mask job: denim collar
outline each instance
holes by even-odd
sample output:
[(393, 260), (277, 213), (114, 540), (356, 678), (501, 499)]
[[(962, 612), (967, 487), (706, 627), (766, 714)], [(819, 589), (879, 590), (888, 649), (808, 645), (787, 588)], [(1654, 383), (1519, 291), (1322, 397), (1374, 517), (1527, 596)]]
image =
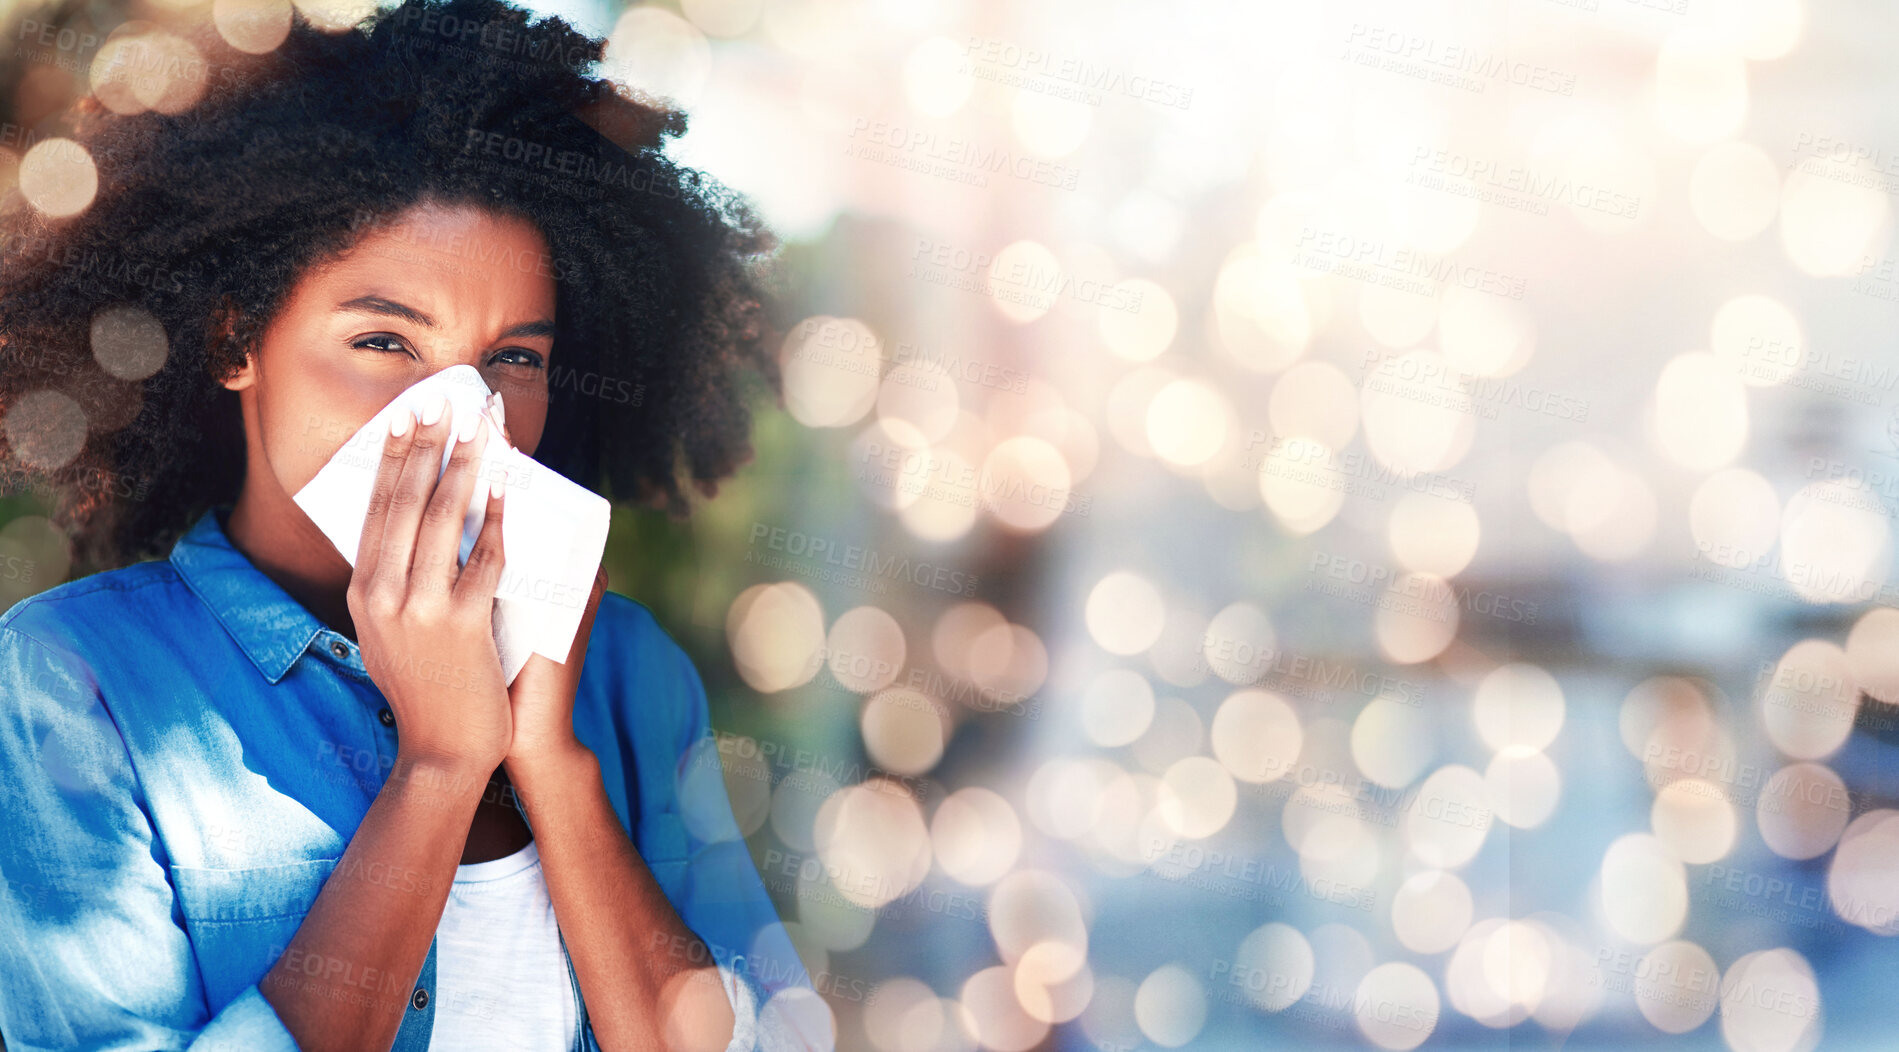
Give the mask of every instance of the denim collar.
[(270, 684), (279, 682), (325, 628), (321, 622), (233, 546), (222, 525), (221, 516), (229, 511), (228, 504), (206, 511), (175, 544), (168, 559), (188, 587), (209, 608)]

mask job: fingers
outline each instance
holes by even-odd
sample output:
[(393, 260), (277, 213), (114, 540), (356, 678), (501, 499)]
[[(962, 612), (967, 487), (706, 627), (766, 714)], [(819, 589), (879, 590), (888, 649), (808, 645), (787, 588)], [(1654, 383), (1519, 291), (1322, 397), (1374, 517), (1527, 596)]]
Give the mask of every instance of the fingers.
[(390, 426), (384, 441), (358, 546), (354, 580), (373, 580), (392, 495), (412, 442), (416, 423), (413, 413), (406, 408), (399, 408), (391, 417)]
[(456, 601), (461, 604), (477, 605), (484, 609), (491, 608), (504, 567), (503, 532), (505, 482), (498, 479), (484, 483), (489, 489), (483, 524), (474, 545), (454, 587)]
[(411, 573), (412, 587), (445, 598), (452, 594), (459, 572), (458, 559), (464, 523), (474, 489), (479, 481), (482, 451), (488, 438), (485, 415), (472, 413), (455, 422), (449, 439), (453, 444), (448, 463), (427, 503), (421, 522)]
[(410, 440), (400, 472), (389, 497), (379, 552), (378, 578), (393, 575), (396, 580), (407, 582), (421, 522), (441, 469), (441, 452), (444, 442), (449, 439), (449, 407), (445, 396), (424, 408)]

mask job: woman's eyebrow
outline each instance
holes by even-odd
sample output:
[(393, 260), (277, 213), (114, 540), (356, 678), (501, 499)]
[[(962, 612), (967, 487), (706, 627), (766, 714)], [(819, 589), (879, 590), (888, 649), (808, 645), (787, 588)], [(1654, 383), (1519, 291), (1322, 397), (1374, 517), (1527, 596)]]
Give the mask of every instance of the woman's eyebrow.
[(543, 337), (552, 338), (556, 332), (555, 324), (550, 320), (543, 319), (514, 326), (500, 334), (499, 339)]
[(435, 327), (436, 323), (432, 317), (425, 313), (412, 307), (375, 295), (365, 295), (340, 303), (338, 309), (400, 318), (427, 327)]

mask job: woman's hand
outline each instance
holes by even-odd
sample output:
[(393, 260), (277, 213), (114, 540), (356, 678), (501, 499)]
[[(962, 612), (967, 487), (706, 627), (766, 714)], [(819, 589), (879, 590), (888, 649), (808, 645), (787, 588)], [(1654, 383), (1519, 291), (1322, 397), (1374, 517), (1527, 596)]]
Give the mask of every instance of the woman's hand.
[(595, 615), (607, 586), (607, 574), (603, 566), (599, 568), (581, 622), (565, 663), (556, 663), (539, 654), (531, 655), (508, 690), (512, 711), (513, 736), (506, 758), (510, 766), (570, 756), (580, 746), (573, 729), (573, 707)]
[[(595, 616), (609, 580), (603, 565), (597, 569), (593, 587), (565, 663), (557, 663), (539, 654), (531, 654), (508, 690), (512, 712), (513, 738), (506, 757), (511, 767), (570, 756), (580, 747), (572, 726), (573, 706)], [(487, 401), (505, 440), (512, 446), (511, 435), (506, 423), (505, 400), (496, 392)]]
[[(396, 413), (384, 446), (347, 596), (366, 668), (394, 711), (404, 759), (442, 762), (483, 777), (497, 768), (510, 749), (513, 731), (508, 696), (492, 634), (494, 600), (502, 569), (503, 488), (490, 487), (485, 521), (465, 567), (458, 562), (462, 528), (487, 434), (482, 416), (472, 417), (454, 432), (446, 399), (424, 411), (420, 422), (407, 410)], [(444, 443), (455, 443), (446, 471), (438, 477)]]

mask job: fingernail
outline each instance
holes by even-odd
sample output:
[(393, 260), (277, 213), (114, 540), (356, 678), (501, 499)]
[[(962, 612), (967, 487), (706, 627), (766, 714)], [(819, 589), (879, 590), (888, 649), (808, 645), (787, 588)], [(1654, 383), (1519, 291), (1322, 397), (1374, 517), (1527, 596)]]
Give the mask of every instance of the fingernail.
[(412, 411), (405, 407), (392, 414), (389, 433), (391, 437), (401, 437), (407, 433), (414, 419)]
[(497, 423), (503, 427), (506, 427), (505, 412), (505, 402), (497, 392), (494, 399), (494, 405), (493, 409)]
[(493, 480), (490, 484), (490, 490), (491, 498), (499, 500), (505, 496), (506, 488), (505, 482), (501, 480)]
[(421, 425), (425, 427), (434, 425), (442, 416), (448, 405), (448, 400), (446, 396), (441, 396), (424, 408), (420, 421)]
[(474, 438), (483, 419), (479, 413), (470, 413), (456, 421), (456, 440), (458, 444), (469, 442)]

